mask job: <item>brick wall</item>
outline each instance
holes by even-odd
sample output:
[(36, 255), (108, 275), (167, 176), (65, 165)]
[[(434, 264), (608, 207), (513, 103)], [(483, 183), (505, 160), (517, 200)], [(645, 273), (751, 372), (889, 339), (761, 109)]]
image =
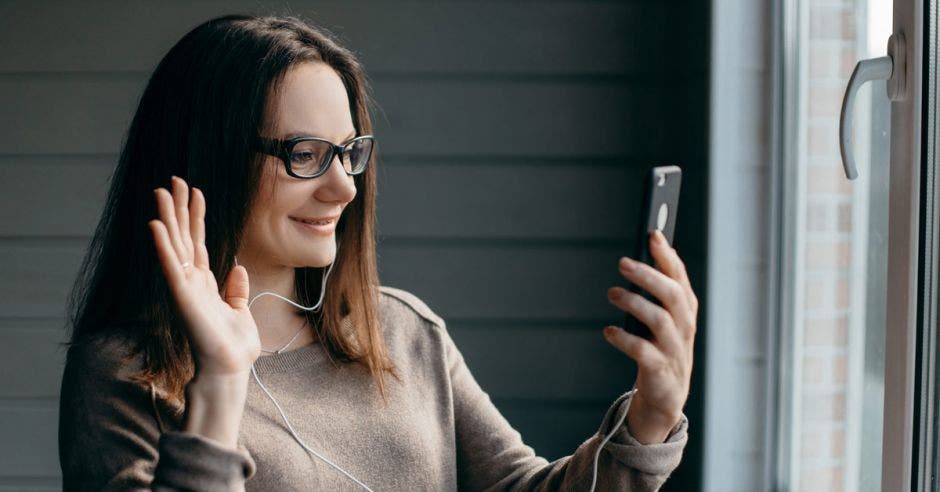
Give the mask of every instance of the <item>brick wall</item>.
[(802, 292), (803, 310), (799, 315), (802, 328), (801, 346), (799, 350), (802, 378), (799, 382), (802, 404), (797, 417), (800, 421), (799, 474), (799, 490), (837, 492), (846, 490), (847, 466), (848, 370), (851, 353), (849, 349), (850, 314), (852, 310), (850, 291), (853, 227), (853, 208), (852, 185), (843, 175), (838, 144), (838, 128), (841, 103), (846, 83), (858, 58), (856, 12), (859, 7), (856, 1), (808, 0), (804, 5), (808, 8), (809, 26), (807, 49), (806, 106), (801, 112), (806, 118), (805, 155), (801, 156), (805, 166), (805, 211), (802, 249), (804, 253)]

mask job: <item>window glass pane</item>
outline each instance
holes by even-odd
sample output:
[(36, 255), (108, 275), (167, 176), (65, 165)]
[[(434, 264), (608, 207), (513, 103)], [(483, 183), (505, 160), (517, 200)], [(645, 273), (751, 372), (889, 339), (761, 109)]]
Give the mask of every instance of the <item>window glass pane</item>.
[(798, 66), (784, 68), (798, 74), (799, 92), (796, 149), (790, 149), (799, 176), (790, 213), (800, 214), (793, 240), (797, 270), (793, 275), (793, 342), (789, 365), (794, 369), (790, 442), (784, 444), (790, 457), (790, 482), (801, 491), (864, 491), (880, 489), (884, 354), (888, 193), (889, 105), (883, 82), (865, 84), (855, 106), (854, 148), (860, 178), (850, 182), (843, 174), (838, 139), (841, 103), (849, 76), (857, 60), (884, 55), (892, 23), (892, 2), (880, 0), (835, 1), (831, 0), (796, 0), (807, 17), (799, 56), (794, 58)]

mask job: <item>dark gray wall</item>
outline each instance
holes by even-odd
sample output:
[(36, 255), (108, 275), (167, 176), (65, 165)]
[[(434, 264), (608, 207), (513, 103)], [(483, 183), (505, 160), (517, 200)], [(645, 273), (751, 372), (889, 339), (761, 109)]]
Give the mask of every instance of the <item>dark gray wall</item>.
[[(632, 252), (641, 178), (648, 165), (679, 162), (685, 171), (676, 243), (704, 305), (705, 293), (708, 6), (694, 2), (313, 2), (269, 3), (269, 12), (297, 14), (331, 29), (362, 56), (381, 109), (374, 117), (381, 150), (379, 195), (379, 260), (382, 283), (413, 291), (445, 319), (477, 379), (528, 443), (549, 460), (569, 454), (596, 429), (607, 405), (632, 384), (632, 362), (605, 342), (599, 332), (607, 323), (621, 324), (622, 315), (605, 300), (606, 288), (622, 282), (615, 269), (618, 257)], [(61, 340), (65, 298), (98, 215), (122, 139), (146, 79), (161, 56), (192, 26), (212, 16), (235, 11), (259, 11), (255, 2), (0, 2), (0, 206), (7, 211), (0, 220), (0, 363), (5, 378), (0, 385), (0, 490), (51, 489), (57, 487), (56, 410), (62, 355), (54, 344)], [(692, 436), (684, 462), (666, 488), (692, 490), (699, 483), (703, 357), (698, 357), (691, 398)], [(705, 328), (701, 323), (697, 353), (703, 353)]]

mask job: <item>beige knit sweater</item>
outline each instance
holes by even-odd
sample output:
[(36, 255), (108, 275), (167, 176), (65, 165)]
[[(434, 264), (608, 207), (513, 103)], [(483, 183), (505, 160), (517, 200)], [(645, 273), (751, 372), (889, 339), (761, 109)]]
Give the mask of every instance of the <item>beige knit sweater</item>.
[[(589, 490), (595, 448), (629, 405), (631, 391), (620, 396), (600, 419), (598, 433), (588, 437), (572, 454), (552, 462), (536, 455), (504, 418), (474, 379), (440, 318), (415, 296), (398, 288), (382, 287), (379, 307), (389, 354), (400, 371), (402, 382), (389, 377), (390, 405), (384, 408), (367, 371), (357, 365), (334, 363), (318, 343), (256, 360), (255, 367), (262, 382), (276, 398), (303, 441), (376, 491), (421, 490)], [(182, 431), (183, 408), (169, 405), (159, 390), (132, 382), (128, 379), (140, 363), (121, 366), (118, 362), (129, 346), (114, 336), (74, 347), (68, 353), (60, 401), (59, 450), (65, 490), (244, 490), (273, 491), (302, 490), (363, 490), (354, 482), (305, 450), (290, 435), (279, 413), (252, 377), (240, 430), (238, 451), (228, 449), (205, 437)], [(680, 461), (687, 438), (687, 420), (685, 415), (662, 444), (641, 445), (621, 425), (599, 456), (597, 490), (657, 490)]]

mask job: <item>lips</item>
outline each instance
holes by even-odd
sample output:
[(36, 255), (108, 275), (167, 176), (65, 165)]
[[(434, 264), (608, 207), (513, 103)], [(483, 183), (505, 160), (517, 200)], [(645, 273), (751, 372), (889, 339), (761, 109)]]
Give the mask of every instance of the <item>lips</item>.
[(300, 222), (308, 224), (317, 225), (317, 223), (321, 223), (320, 225), (329, 225), (327, 224), (321, 224), (325, 222), (328, 223), (335, 223), (339, 216), (338, 214), (334, 216), (318, 217), (290, 217), (290, 219)]
[[(314, 235), (328, 237), (334, 233), (338, 216), (329, 216), (331, 217), (319, 218), (321, 219), (310, 217), (289, 217), (296, 225), (301, 230)], [(318, 219), (325, 222), (317, 223)]]

